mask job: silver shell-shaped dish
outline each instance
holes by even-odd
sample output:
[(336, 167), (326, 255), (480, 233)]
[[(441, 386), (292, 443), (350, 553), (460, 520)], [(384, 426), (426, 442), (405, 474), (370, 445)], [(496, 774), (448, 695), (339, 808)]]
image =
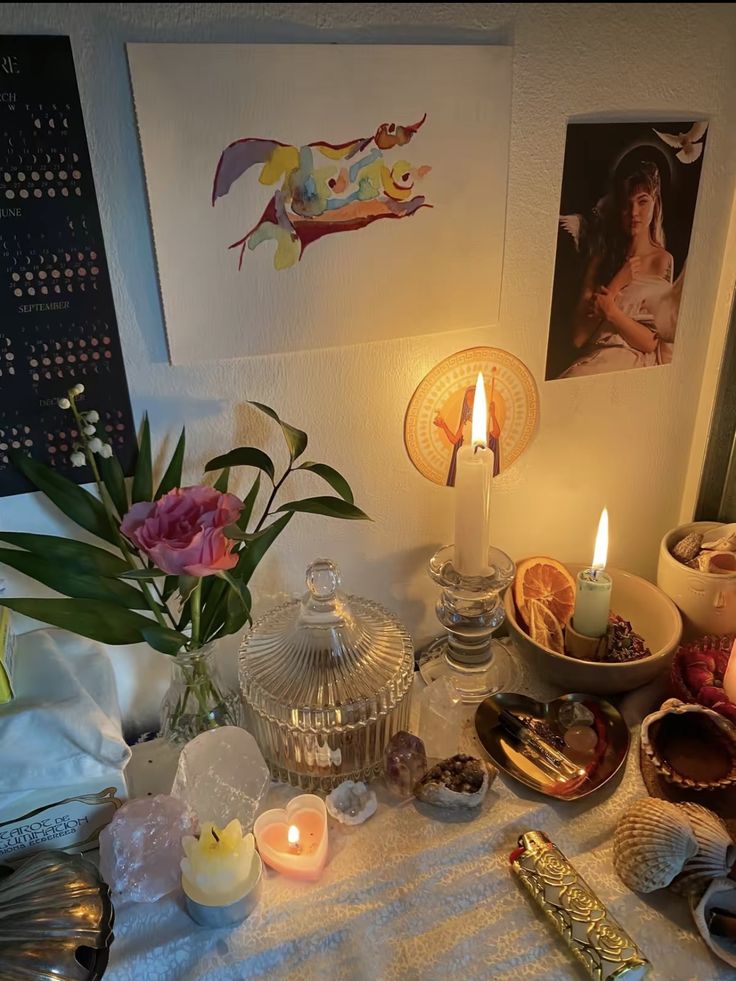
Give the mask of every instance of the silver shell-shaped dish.
[(114, 911), (108, 887), (101, 879), (95, 866), (82, 857), (54, 851), (42, 851), (23, 861), (15, 871), (0, 866), (0, 981), (100, 981), (106, 969), (113, 932)]

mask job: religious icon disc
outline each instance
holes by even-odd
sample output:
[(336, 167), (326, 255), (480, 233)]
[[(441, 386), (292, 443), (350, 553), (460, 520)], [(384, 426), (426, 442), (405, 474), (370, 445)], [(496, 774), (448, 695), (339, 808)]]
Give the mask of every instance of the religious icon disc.
[(483, 373), (489, 410), (488, 433), (501, 431), (498, 439), (499, 469), (502, 473), (511, 466), (527, 446), (535, 430), (538, 414), (538, 395), (534, 380), (529, 370), (517, 357), (501, 349), (490, 347), (474, 347), (456, 353), (436, 365), (419, 384), (408, 405), (404, 426), (405, 445), (412, 463), (426, 478), (440, 485), (453, 485), (455, 451), (470, 437), (470, 417), (474, 390), (478, 373)]

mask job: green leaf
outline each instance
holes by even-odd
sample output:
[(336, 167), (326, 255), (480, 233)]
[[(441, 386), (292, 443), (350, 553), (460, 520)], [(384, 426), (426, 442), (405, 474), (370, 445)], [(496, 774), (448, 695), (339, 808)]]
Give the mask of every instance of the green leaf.
[(181, 485), (184, 458), (186, 441), (185, 430), (183, 427), (173, 455), (155, 494), (154, 500), (157, 500), (171, 490)]
[(174, 655), (187, 641), (183, 635), (139, 614), (110, 602), (86, 599), (13, 599), (0, 597), (0, 605), (32, 618), (108, 645), (121, 645), (147, 642), (157, 650)]
[(68, 517), (90, 533), (111, 543), (116, 543), (117, 537), (111, 525), (111, 518), (99, 500), (81, 487), (30, 457), (19, 454), (13, 454), (12, 459), (17, 468)]
[(214, 458), (205, 465), (205, 472), (227, 468), (242, 466), (256, 467), (266, 473), (273, 483), (274, 477), (274, 466), (269, 456), (260, 449), (253, 447), (239, 447), (223, 455)]
[(181, 599), (182, 604), (186, 604), (191, 596), (192, 593), (200, 581), (199, 577), (184, 575), (178, 576), (178, 589)]
[(305, 499), (286, 503), (277, 508), (276, 512), (304, 512), (344, 519), (363, 520), (371, 520), (363, 511), (353, 504), (340, 498), (324, 496)]
[(238, 519), (237, 524), (242, 531), (246, 531), (248, 523), (249, 523), (260, 488), (261, 476), (259, 472), (256, 477), (250, 490), (243, 503), (243, 508)]
[(187, 638), (177, 631), (164, 627), (152, 621), (145, 621), (149, 625), (141, 627), (142, 640), (148, 643), (154, 649), (165, 654), (175, 656), (187, 642)]
[[(241, 630), (245, 623), (251, 621), (251, 610), (252, 606), (250, 598), (250, 593), (246, 586), (242, 585), (243, 594), (238, 594), (231, 590), (228, 596), (226, 614), (226, 618), (219, 636), (226, 636), (236, 633)], [(243, 595), (247, 595), (247, 601), (243, 599)]]
[(224, 621), (225, 615), (223, 611), (228, 589), (227, 583), (219, 577), (211, 576), (205, 578), (203, 585), (201, 627), (201, 637), (209, 639), (217, 627)]
[(305, 451), (308, 441), (308, 437), (306, 433), (282, 421), (276, 412), (267, 405), (251, 400), (250, 404), (254, 406), (277, 422), (281, 428), (290, 453), (292, 462), (300, 456)]
[(227, 493), (229, 484), (230, 468), (225, 468), (215, 482), (213, 486), (215, 490), (219, 491), (221, 493)]
[(315, 473), (326, 481), (343, 499), (349, 503), (354, 503), (354, 497), (350, 486), (345, 478), (335, 469), (325, 464), (312, 462), (305, 462), (298, 467), (299, 470), (306, 470)]
[(230, 586), (232, 591), (234, 591), (243, 607), (249, 612), (252, 605), (251, 595), (246, 585), (241, 581), (232, 576), (228, 571), (220, 571), (217, 575), (221, 578)]
[(248, 583), (261, 559), (287, 525), (293, 514), (287, 513), (278, 518), (260, 533), (258, 539), (247, 545), (240, 551), (238, 565), (232, 570), (231, 574), (244, 583)]
[(138, 456), (134, 473), (131, 498), (133, 503), (150, 502), (153, 494), (152, 477), (152, 462), (149, 420), (147, 414), (144, 416), (139, 443)]
[(178, 587), (178, 576), (167, 575), (164, 582), (162, 592), (163, 599), (165, 601), (171, 598)]
[(98, 465), (103, 483), (117, 511), (120, 518), (124, 517), (129, 507), (124, 475), (119, 462), (114, 455), (108, 458), (98, 457)]
[(129, 569), (125, 561), (112, 553), (87, 543), (77, 541), (74, 539), (26, 533), (0, 531), (0, 540), (26, 550), (47, 560), (65, 566), (70, 566), (80, 572), (93, 573), (100, 576), (112, 578), (118, 577)]
[(106, 600), (131, 609), (148, 609), (146, 601), (139, 589), (116, 579), (107, 579), (97, 575), (78, 571), (70, 567), (62, 565), (35, 554), (13, 549), (0, 548), (0, 562), (65, 595), (78, 598)]
[(139, 569), (129, 569), (120, 575), (120, 578), (125, 579), (147, 581), (151, 581), (166, 576), (166, 573), (156, 568), (143, 568)]

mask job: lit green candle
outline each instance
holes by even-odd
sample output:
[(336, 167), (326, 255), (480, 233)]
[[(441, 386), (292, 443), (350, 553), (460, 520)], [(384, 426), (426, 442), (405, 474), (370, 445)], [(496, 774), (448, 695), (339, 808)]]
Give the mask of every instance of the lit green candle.
[(576, 596), (573, 623), (574, 630), (583, 635), (590, 637), (600, 637), (606, 634), (608, 627), (612, 587), (612, 580), (609, 574), (604, 571), (607, 558), (608, 542), (608, 512), (604, 507), (599, 523), (592, 566), (578, 573), (576, 583)]

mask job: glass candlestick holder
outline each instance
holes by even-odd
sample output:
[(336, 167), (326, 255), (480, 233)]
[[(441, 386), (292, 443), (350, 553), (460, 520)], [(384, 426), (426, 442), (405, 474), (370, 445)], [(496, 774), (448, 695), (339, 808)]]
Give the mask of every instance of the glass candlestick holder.
[(515, 660), (506, 647), (492, 636), (505, 619), (502, 594), (514, 579), (515, 567), (511, 558), (499, 549), (489, 546), (487, 571), (482, 575), (468, 576), (461, 573), (454, 567), (454, 545), (449, 545), (438, 550), (429, 561), (429, 572), (432, 579), (443, 588), (436, 605), (437, 618), (446, 630), (425, 648), (419, 657), (419, 671), (427, 685), (443, 676), (449, 677), (464, 701), (471, 703), (480, 702), (489, 695), (504, 690), (513, 690), (520, 673)]

